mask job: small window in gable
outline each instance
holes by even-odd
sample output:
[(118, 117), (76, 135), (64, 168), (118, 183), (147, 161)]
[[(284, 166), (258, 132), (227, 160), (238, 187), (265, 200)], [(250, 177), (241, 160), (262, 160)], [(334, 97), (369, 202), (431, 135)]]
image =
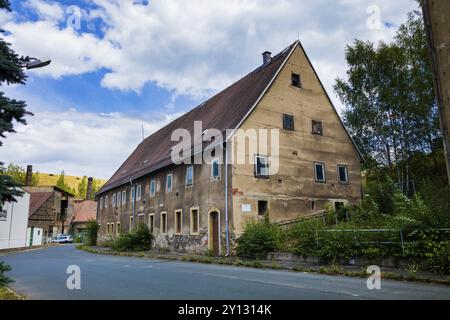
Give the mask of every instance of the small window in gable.
[(294, 131), (294, 116), (289, 114), (283, 114), (283, 129), (286, 130), (290, 131)]
[(301, 85), (301, 78), (299, 74), (293, 73), (292, 74), (291, 78), (292, 82), (292, 86), (299, 88), (303, 87)]
[(320, 121), (312, 120), (312, 134), (319, 135), (323, 135), (323, 131), (322, 122)]

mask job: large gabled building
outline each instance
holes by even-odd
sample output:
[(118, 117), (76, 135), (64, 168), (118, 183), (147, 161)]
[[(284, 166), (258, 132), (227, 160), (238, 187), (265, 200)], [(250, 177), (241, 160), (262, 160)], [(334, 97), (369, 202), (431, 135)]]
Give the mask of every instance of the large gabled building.
[[(274, 57), (268, 52), (264, 52), (262, 65), (223, 91), (145, 139), (120, 167), (97, 194), (98, 203), (97, 214), (101, 238), (114, 236), (121, 232), (131, 230), (140, 223), (146, 223), (154, 235), (156, 247), (184, 251), (204, 252), (208, 250), (216, 254), (228, 254), (235, 239), (242, 231), (246, 221), (268, 214), (272, 222), (280, 222), (317, 214), (329, 206), (338, 206), (358, 202), (361, 198), (361, 167), (362, 157), (344, 126), (299, 41), (290, 46)], [(170, 138), (176, 129), (183, 129), (195, 136), (195, 121), (201, 121), (204, 135), (211, 129), (217, 129), (225, 140), (235, 143), (223, 143), (223, 152), (215, 154), (211, 163), (175, 165), (172, 152), (178, 143)], [(267, 135), (266, 148), (253, 148), (266, 140), (260, 135), (251, 134), (265, 129), (279, 134)], [(254, 160), (244, 163), (235, 161), (235, 155)], [(235, 138), (245, 132), (244, 141)], [(198, 150), (193, 144), (189, 144), (189, 149)]]

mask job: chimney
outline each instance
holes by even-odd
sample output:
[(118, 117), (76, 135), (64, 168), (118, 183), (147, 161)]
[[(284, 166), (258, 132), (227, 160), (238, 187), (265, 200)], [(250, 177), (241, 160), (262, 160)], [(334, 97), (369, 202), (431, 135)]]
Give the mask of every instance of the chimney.
[(27, 165), (26, 175), (25, 182), (25, 186), (31, 186), (32, 184), (32, 165)]
[(93, 178), (91, 177), (89, 177), (88, 180), (86, 196), (86, 199), (89, 200), (91, 199), (92, 189), (93, 182)]
[(265, 65), (270, 62), (271, 58), (272, 59), (271, 55), (272, 53), (268, 51), (266, 51), (262, 54), (263, 56), (263, 65)]

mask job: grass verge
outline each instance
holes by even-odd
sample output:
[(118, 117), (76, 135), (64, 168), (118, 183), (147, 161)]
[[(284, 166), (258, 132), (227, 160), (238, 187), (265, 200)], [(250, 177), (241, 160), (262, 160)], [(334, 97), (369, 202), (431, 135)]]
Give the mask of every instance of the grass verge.
[(0, 300), (24, 300), (24, 297), (21, 296), (16, 293), (7, 287), (5, 286), (0, 286)]

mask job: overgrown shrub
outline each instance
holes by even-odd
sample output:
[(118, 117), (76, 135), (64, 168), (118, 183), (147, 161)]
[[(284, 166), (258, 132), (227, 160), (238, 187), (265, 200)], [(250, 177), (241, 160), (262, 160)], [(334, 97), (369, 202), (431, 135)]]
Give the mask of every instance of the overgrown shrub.
[(12, 281), (11, 280), (11, 279), (7, 277), (4, 273), (10, 271), (11, 269), (11, 267), (3, 262), (4, 261), (0, 261), (0, 286), (2, 286)]
[(146, 224), (140, 224), (134, 232), (120, 234), (118, 238), (114, 240), (112, 244), (112, 248), (118, 251), (145, 251), (151, 249), (152, 240), (152, 236)]
[(282, 241), (281, 230), (279, 226), (271, 224), (267, 215), (264, 218), (258, 221), (252, 220), (246, 223), (242, 234), (237, 241), (237, 254), (240, 256), (254, 257), (260, 259), (264, 259), (268, 253), (279, 249)]
[(96, 220), (89, 220), (86, 227), (85, 233), (86, 237), (85, 236), (86, 244), (87, 244), (91, 246), (95, 246), (97, 243), (97, 238), (98, 234), (99, 226)]

